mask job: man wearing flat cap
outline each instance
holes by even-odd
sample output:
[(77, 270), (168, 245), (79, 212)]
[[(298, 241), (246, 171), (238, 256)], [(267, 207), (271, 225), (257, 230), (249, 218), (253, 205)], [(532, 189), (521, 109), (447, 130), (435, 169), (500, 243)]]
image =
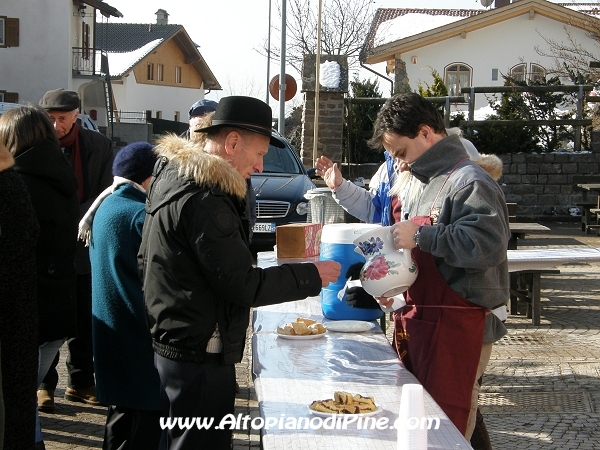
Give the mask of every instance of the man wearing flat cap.
[[(52, 120), (63, 151), (74, 171), (78, 182), (78, 194), (80, 205), (80, 218), (84, 215), (99, 194), (112, 183), (112, 170), (113, 154), (111, 141), (101, 133), (80, 127), (76, 122), (79, 114), (80, 101), (77, 92), (56, 88), (45, 93), (39, 103), (48, 113)], [(76, 260), (77, 276), (77, 337), (68, 340), (67, 344), (69, 353), (67, 357), (68, 379), (65, 396), (67, 400), (97, 405), (93, 360), (91, 321), (91, 271), (88, 250), (81, 241), (78, 243)], [(56, 369), (58, 354), (38, 391), (38, 408), (43, 411), (54, 411), (54, 392), (59, 379)]]
[(216, 110), (218, 103), (214, 101), (206, 99), (201, 99), (194, 103), (189, 110), (189, 128), (179, 136), (189, 139), (193, 139), (195, 130), (202, 127), (203, 119), (209, 114)]
[(338, 279), (341, 265), (333, 261), (286, 265), (264, 269), (253, 266), (253, 257), (248, 247), (249, 223), (244, 217), (247, 180), (254, 173), (263, 170), (263, 156), (267, 153), (269, 142), (277, 146), (283, 145), (271, 135), (272, 111), (266, 103), (250, 97), (233, 96), (221, 99), (213, 117), (211, 125), (198, 130), (207, 134), (202, 141), (187, 140), (174, 136), (163, 137), (155, 148), (159, 156), (148, 195), (142, 241), (138, 259), (143, 275), (145, 302), (155, 355), (155, 364), (170, 404), (161, 416), (214, 418), (209, 429), (168, 429), (170, 448), (179, 450), (204, 448), (214, 450), (230, 450), (232, 430), (218, 426), (222, 418), (234, 412), (235, 388), (235, 364), (242, 360), (250, 308), (302, 299), (319, 294), (321, 288)]

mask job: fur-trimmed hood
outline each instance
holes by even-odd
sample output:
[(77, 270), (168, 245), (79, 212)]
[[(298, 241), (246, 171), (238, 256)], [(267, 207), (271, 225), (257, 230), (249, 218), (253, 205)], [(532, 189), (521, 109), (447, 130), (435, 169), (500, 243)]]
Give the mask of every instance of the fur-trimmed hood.
[(475, 163), (485, 170), (493, 179), (497, 181), (501, 177), (503, 169), (503, 164), (499, 157), (495, 155), (487, 154), (481, 154), (481, 160), (475, 161)]
[(6, 170), (8, 168), (14, 165), (14, 159), (12, 155), (10, 153), (4, 146), (0, 145), (0, 171)]
[(247, 191), (247, 184), (244, 178), (231, 164), (221, 157), (205, 152), (199, 143), (181, 138), (175, 135), (168, 135), (158, 140), (155, 150), (159, 157), (164, 157), (171, 163), (175, 164), (178, 168), (178, 175), (186, 181), (191, 181), (196, 185), (219, 189), (229, 195), (244, 199)]

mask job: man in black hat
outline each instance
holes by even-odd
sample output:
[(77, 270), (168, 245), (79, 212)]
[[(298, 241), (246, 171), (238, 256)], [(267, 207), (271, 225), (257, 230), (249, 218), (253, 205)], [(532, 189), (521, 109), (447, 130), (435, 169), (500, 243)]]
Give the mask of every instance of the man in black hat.
[(235, 386), (235, 364), (242, 360), (250, 308), (301, 299), (318, 294), (322, 288), (339, 277), (341, 265), (332, 261), (320, 261), (310, 264), (292, 264), (264, 269), (254, 267), (252, 255), (248, 247), (249, 223), (243, 218), (248, 177), (263, 170), (263, 156), (267, 153), (269, 142), (277, 146), (283, 145), (271, 135), (271, 108), (265, 103), (255, 98), (234, 96), (221, 99), (210, 126), (198, 130), (206, 133), (206, 138), (199, 141), (183, 139), (172, 135), (161, 139), (156, 147), (159, 158), (148, 194), (142, 243), (138, 257), (143, 274), (145, 300), (155, 355), (155, 363), (171, 407), (161, 413), (171, 420), (181, 417), (215, 420), (206, 429), (173, 427), (167, 431), (171, 448), (180, 450), (204, 448), (214, 450), (231, 449), (232, 430), (218, 425), (222, 418), (234, 412)]
[[(74, 169), (78, 182), (78, 194), (80, 205), (80, 217), (84, 215), (99, 194), (112, 183), (112, 171), (113, 154), (111, 141), (101, 133), (80, 127), (76, 122), (79, 114), (80, 101), (77, 92), (61, 89), (46, 91), (39, 104), (47, 111), (53, 121), (63, 152)], [(67, 400), (97, 405), (94, 375), (92, 343), (91, 286), (91, 269), (88, 250), (79, 240), (76, 257), (77, 279), (77, 337), (67, 340), (69, 353), (67, 357), (68, 381), (64, 396)], [(56, 369), (58, 354), (38, 390), (38, 408), (42, 411), (54, 411), (54, 392), (59, 379)]]

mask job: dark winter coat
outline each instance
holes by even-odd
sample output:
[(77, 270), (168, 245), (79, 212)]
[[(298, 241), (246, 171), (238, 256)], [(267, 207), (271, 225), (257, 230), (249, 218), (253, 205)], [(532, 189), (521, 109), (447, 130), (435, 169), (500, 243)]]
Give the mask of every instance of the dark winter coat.
[(245, 210), (246, 181), (230, 164), (220, 157), (206, 153), (193, 143), (177, 137), (169, 137), (162, 140), (156, 151), (162, 156), (157, 165), (148, 196), (142, 244), (138, 259), (142, 259), (145, 299), (155, 352), (167, 358), (191, 361), (204, 361), (207, 344), (217, 324), (222, 338), (224, 364), (233, 364), (240, 361), (243, 353), (250, 308), (296, 300), (316, 295), (320, 292), (321, 282), (317, 269), (313, 264), (291, 264), (265, 269), (253, 267), (253, 258), (247, 244), (248, 222), (240, 220)]
[[(79, 147), (81, 151), (85, 181), (84, 192), (85, 198), (81, 201), (80, 208), (80, 219), (85, 214), (96, 198), (102, 191), (112, 184), (113, 179), (112, 170), (112, 166), (114, 158), (111, 141), (101, 133), (80, 127), (79, 132)], [(77, 241), (77, 251), (76, 266), (78, 274), (87, 274), (91, 273), (88, 249), (82, 241)]]
[(26, 186), (21, 177), (11, 168), (12, 158), (5, 149), (0, 149), (0, 327), (2, 388), (5, 408), (5, 425), (4, 448), (30, 450), (34, 447), (36, 398), (38, 363), (38, 328), (36, 286), (35, 248), (39, 230), (37, 221)]
[(77, 195), (77, 181), (74, 173), (67, 160), (58, 146), (50, 141), (46, 141), (21, 153), (15, 159), (14, 168), (25, 181), (40, 227), (40, 234), (36, 248), (38, 283), (37, 293), (40, 322), (39, 343), (47, 342), (76, 336), (75, 267), (75, 258), (78, 222), (79, 218), (79, 203)]

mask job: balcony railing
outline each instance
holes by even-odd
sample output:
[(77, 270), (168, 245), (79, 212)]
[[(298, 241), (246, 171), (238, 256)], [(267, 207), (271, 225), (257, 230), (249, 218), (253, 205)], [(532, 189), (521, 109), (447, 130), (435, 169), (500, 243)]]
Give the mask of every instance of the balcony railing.
[[(92, 76), (104, 76), (108, 71), (108, 67), (103, 67), (102, 61), (104, 52), (100, 49), (90, 48), (80, 48), (74, 47), (72, 50), (72, 71), (73, 75)], [(107, 57), (103, 59), (107, 62)]]
[(147, 116), (145, 111), (130, 111), (114, 110), (113, 112), (114, 122), (135, 123), (147, 123)]

